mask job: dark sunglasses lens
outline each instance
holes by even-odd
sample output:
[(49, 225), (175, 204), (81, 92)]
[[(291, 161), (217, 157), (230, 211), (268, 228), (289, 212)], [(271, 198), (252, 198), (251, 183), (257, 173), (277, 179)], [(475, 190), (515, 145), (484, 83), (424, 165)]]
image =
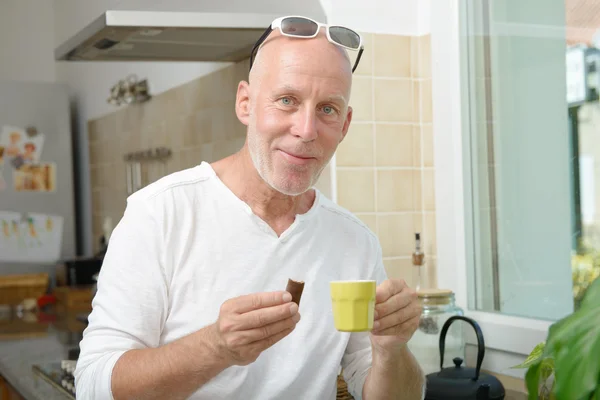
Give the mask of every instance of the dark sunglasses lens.
[(299, 36), (312, 36), (316, 33), (318, 29), (318, 25), (314, 22), (303, 18), (293, 17), (283, 19), (281, 25), (281, 29), (284, 34)]
[(360, 39), (359, 35), (355, 32), (347, 28), (336, 26), (331, 26), (329, 30), (331, 38), (336, 42), (344, 46), (348, 47), (352, 49), (358, 49), (360, 44)]

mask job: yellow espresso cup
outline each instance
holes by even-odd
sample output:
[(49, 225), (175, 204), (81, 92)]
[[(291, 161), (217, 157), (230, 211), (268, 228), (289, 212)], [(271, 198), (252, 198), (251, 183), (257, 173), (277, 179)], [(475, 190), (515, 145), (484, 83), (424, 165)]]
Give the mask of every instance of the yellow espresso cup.
[(376, 293), (376, 281), (372, 280), (355, 280), (353, 281), (334, 281), (330, 282), (330, 288), (335, 326), (338, 331), (349, 332), (354, 332), (369, 331), (373, 328)]

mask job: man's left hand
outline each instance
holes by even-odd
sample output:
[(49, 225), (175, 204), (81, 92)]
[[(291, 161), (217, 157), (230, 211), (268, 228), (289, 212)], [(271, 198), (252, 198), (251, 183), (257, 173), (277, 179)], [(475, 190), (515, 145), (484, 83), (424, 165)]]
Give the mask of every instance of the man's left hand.
[(416, 292), (408, 287), (406, 283), (402, 280), (394, 279), (388, 279), (376, 288), (376, 300), (374, 326), (371, 332), (371, 340), (374, 347), (381, 350), (388, 351), (392, 351), (403, 348), (410, 339), (418, 327), (422, 308), (419, 303)]

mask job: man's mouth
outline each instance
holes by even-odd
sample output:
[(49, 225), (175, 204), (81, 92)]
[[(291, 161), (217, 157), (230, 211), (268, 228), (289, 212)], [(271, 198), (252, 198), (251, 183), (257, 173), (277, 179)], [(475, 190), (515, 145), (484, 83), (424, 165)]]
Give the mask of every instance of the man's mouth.
[(316, 158), (311, 155), (299, 153), (285, 151), (280, 149), (280, 152), (287, 161), (291, 163), (301, 165), (310, 163), (310, 162)]

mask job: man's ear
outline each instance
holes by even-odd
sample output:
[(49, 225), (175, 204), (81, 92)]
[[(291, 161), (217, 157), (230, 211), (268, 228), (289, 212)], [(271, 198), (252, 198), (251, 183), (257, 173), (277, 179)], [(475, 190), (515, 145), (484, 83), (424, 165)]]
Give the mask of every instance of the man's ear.
[(247, 126), (249, 125), (250, 109), (250, 92), (249, 83), (245, 81), (241, 81), (238, 85), (238, 88), (236, 96), (236, 102), (235, 106), (236, 114), (238, 118), (241, 123)]
[(342, 129), (342, 135), (339, 142), (341, 143), (344, 139), (345, 138), (350, 126), (353, 114), (353, 110), (351, 106), (348, 106), (347, 116)]

